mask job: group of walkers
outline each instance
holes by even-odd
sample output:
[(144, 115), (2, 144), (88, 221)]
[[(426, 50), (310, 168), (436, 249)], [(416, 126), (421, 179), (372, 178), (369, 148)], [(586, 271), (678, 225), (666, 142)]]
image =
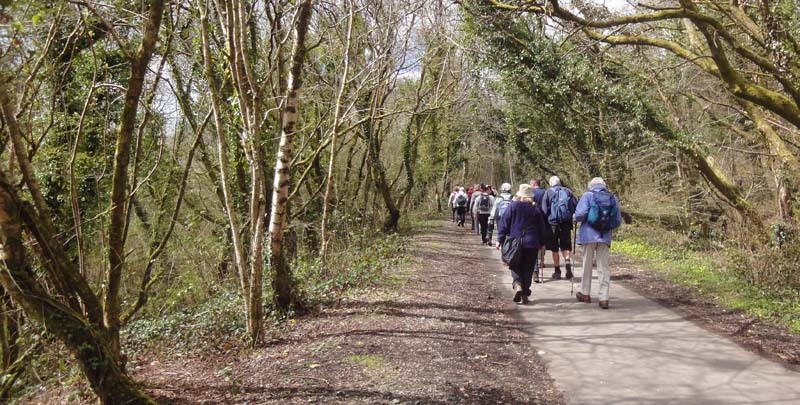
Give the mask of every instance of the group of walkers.
[[(591, 303), (592, 262), (596, 262), (599, 282), (599, 306), (606, 310), (609, 306), (610, 273), (608, 265), (612, 231), (621, 224), (621, 211), (617, 200), (600, 177), (593, 178), (588, 184), (588, 190), (578, 199), (569, 188), (562, 185), (558, 176), (552, 176), (548, 181), (550, 188), (543, 189), (538, 179), (531, 179), (528, 184), (520, 184), (516, 194), (512, 195), (512, 184), (503, 183), (498, 196), (490, 185), (480, 184), (466, 190), (460, 186), (455, 187), (449, 198), (448, 205), (452, 211), (452, 221), (464, 228), (468, 212), (472, 230), (481, 235), (482, 244), (491, 245), (493, 231), (496, 225), (498, 232), (495, 247), (500, 250), (504, 243), (517, 238), (519, 245), (517, 260), (508, 265), (512, 275), (515, 303), (528, 304), (531, 293), (531, 284), (544, 281), (545, 251), (551, 250), (554, 266), (551, 278), (559, 281), (562, 277), (560, 258), (564, 259), (565, 279), (572, 280), (572, 252), (576, 243), (582, 247), (582, 263), (583, 271), (580, 288), (576, 295), (578, 302)], [(573, 232), (576, 223), (581, 223), (573, 238)]]

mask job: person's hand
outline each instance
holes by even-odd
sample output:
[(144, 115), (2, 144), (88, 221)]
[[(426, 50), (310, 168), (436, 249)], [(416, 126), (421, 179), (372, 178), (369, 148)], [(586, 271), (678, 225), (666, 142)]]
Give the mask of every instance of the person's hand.
[(502, 249), (501, 248), (501, 243), (498, 241), (496, 244), (495, 248), (498, 250)]

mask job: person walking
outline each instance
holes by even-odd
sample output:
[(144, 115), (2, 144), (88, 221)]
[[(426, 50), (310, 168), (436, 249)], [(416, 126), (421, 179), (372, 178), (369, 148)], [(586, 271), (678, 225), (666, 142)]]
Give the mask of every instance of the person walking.
[(488, 186), (481, 184), (480, 187), (480, 194), (472, 200), (471, 211), (477, 219), (477, 220), (482, 241), (482, 244), (489, 244), (489, 240), (487, 239), (488, 231), (488, 224), (490, 215), (495, 202), (495, 198), (489, 194)]
[[(541, 208), (543, 207), (542, 202), (546, 190), (541, 187), (540, 179), (535, 178), (531, 178), (529, 183), (533, 189), (534, 195), (534, 203)], [(535, 283), (540, 283), (541, 279), (539, 276), (540, 269), (545, 269), (545, 243), (542, 243), (538, 255), (539, 260), (534, 264), (533, 279)]]
[(459, 186), (457, 185), (450, 194), (448, 201), (448, 207), (451, 208), (452, 214), (452, 222), (456, 222), (456, 213), (457, 209), (456, 202), (455, 200), (458, 195), (459, 190)]
[(464, 227), (466, 210), (467, 210), (468, 202), (469, 199), (463, 187), (459, 187), (457, 194), (454, 200), (454, 203), (456, 211), (456, 222), (458, 227)]
[[(471, 186), (467, 189), (468, 203), (468, 208), (472, 206), (473, 199), (476, 191), (476, 187), (475, 186)], [(472, 209), (468, 209), (470, 215), (471, 221), (471, 230), (474, 231), (476, 230), (476, 224), (474, 216), (471, 210)]]
[(583, 247), (583, 272), (580, 289), (576, 294), (577, 300), (586, 303), (590, 303), (591, 299), (592, 261), (596, 262), (598, 272), (599, 288), (599, 306), (603, 309), (609, 309), (610, 272), (608, 267), (609, 253), (612, 237), (612, 230), (616, 228), (622, 223), (621, 212), (617, 199), (608, 189), (602, 177), (595, 177), (588, 184), (589, 191), (584, 193), (578, 202), (575, 214), (575, 222), (581, 222), (578, 232), (577, 243)]
[(491, 213), (488, 220), (488, 244), (491, 245), (492, 236), (495, 226), (506, 210), (508, 206), (513, 200), (513, 196), (511, 193), (512, 185), (508, 183), (502, 183), (500, 190), (500, 195), (496, 197)]
[(573, 219), (577, 201), (571, 189), (562, 186), (560, 178), (552, 175), (549, 180), (550, 187), (544, 194), (541, 206), (550, 226), (546, 233), (546, 249), (551, 251), (554, 265), (553, 279), (557, 280), (561, 279), (559, 250), (564, 259), (566, 271), (565, 277), (568, 281), (573, 277), (571, 261)]
[(517, 193), (518, 200), (511, 202), (505, 212), (500, 218), (498, 224), (498, 237), (496, 248), (500, 250), (507, 237), (521, 238), (521, 259), (518, 264), (509, 267), (513, 280), (512, 287), (515, 293), (512, 302), (527, 304), (531, 293), (531, 286), (533, 269), (544, 233), (545, 225), (545, 216), (535, 203), (533, 190), (529, 184), (521, 184)]

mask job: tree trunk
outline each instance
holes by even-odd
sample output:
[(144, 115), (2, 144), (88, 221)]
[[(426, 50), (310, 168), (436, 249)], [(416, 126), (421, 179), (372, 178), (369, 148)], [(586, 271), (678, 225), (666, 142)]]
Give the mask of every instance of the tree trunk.
[(345, 42), (343, 70), (337, 95), (334, 116), (331, 145), (331, 149), (326, 180), (325, 191), (323, 201), (323, 210), (321, 222), (321, 242), (322, 242), (321, 255), (322, 261), (327, 269), (326, 261), (328, 245), (329, 240), (327, 227), (331, 198), (332, 184), (334, 180), (334, 168), (337, 152), (337, 139), (341, 123), (341, 109), (344, 95), (348, 80), (350, 57), (350, 45), (352, 38), (352, 32), (355, 9), (353, 2), (348, 2), (347, 6), (349, 9)]
[(204, 69), (210, 92), (217, 141), (220, 177), (220, 184), (223, 192), (225, 212), (227, 217), (230, 230), (230, 237), (233, 248), (233, 255), (239, 278), (239, 282), (245, 306), (245, 313), (248, 320), (248, 331), (252, 323), (249, 318), (251, 314), (250, 307), (251, 300), (247, 298), (250, 292), (250, 277), (240, 231), (241, 227), (232, 192), (230, 166), (228, 146), (222, 120), (220, 87), (218, 83), (211, 52), (209, 33), (210, 29), (207, 12), (203, 0), (198, 0), (198, 8), (200, 13), (202, 49), (204, 62)]
[(284, 107), (282, 113), (282, 129), (275, 167), (269, 231), (270, 241), (270, 264), (272, 272), (272, 283), (275, 308), (281, 311), (287, 311), (296, 302), (294, 283), (284, 247), (284, 236), (288, 215), (288, 198), (291, 164), (294, 152), (294, 143), (299, 95), (302, 84), (302, 69), (306, 52), (305, 41), (313, 6), (313, 0), (306, 0), (299, 7), (291, 58), (291, 65)]
[[(76, 358), (93, 391), (97, 394), (103, 404), (156, 404), (151, 399), (141, 392), (132, 380), (124, 374), (111, 338), (101, 325), (92, 324), (75, 311), (58, 301), (38, 282), (35, 272), (27, 260), (22, 237), (22, 223), (32, 221), (34, 216), (15, 193), (4, 177), (0, 181), (0, 262), (3, 268), (0, 272), (0, 282), (16, 303), (22, 307), (28, 316), (39, 322), (62, 342)], [(25, 216), (29, 219), (25, 222), (21, 216)]]
[(151, 0), (148, 18), (146, 23), (142, 42), (131, 64), (131, 71), (119, 124), (115, 150), (111, 195), (111, 202), (108, 246), (108, 256), (109, 266), (106, 279), (107, 290), (105, 295), (104, 316), (105, 325), (108, 330), (112, 352), (121, 360), (121, 350), (119, 338), (120, 326), (120, 292), (125, 255), (124, 248), (124, 235), (128, 189), (128, 171), (130, 162), (131, 144), (139, 102), (143, 90), (145, 76), (157, 41), (163, 13), (164, 0)]

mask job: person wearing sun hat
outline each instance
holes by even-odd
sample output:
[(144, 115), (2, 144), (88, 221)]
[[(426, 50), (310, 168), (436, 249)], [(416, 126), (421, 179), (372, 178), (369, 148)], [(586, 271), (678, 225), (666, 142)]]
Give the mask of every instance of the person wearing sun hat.
[(534, 201), (534, 195), (533, 188), (528, 184), (521, 184), (516, 194), (518, 199), (510, 203), (498, 222), (498, 238), (496, 248), (499, 250), (507, 237), (521, 237), (521, 248), (522, 259), (517, 265), (509, 267), (513, 280), (512, 287), (515, 293), (513, 299), (515, 303), (527, 304), (531, 293), (532, 273), (536, 262), (539, 248), (542, 243), (545, 230), (546, 221), (543, 213), (538, 205)]

